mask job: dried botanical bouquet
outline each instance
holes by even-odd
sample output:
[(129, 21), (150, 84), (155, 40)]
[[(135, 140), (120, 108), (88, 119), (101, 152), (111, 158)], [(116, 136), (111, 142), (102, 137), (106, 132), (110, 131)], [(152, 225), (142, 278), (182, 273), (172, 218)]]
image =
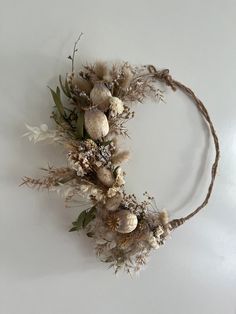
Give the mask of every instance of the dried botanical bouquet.
[(149, 96), (163, 101), (163, 92), (155, 86), (157, 80), (162, 81), (175, 90), (179, 83), (172, 80), (167, 70), (158, 71), (152, 66), (135, 67), (125, 62), (109, 65), (103, 61), (84, 66), (78, 74), (75, 70), (74, 65), (79, 37), (74, 46), (73, 53), (69, 58), (72, 64), (72, 70), (65, 78), (59, 77), (60, 86), (56, 90), (50, 89), (55, 104), (55, 108), (52, 113), (52, 118), (55, 122), (55, 129), (51, 130), (44, 124), (39, 127), (32, 127), (27, 125), (28, 131), (26, 135), (35, 143), (45, 139), (63, 146), (66, 151), (67, 166), (60, 168), (51, 167), (42, 170), (47, 172), (42, 178), (36, 179), (28, 177), (23, 177), (23, 183), (30, 187), (59, 192), (64, 197), (66, 202), (77, 201), (82, 197), (87, 197), (90, 207), (85, 210), (81, 211), (77, 219), (73, 222), (70, 231), (77, 231), (84, 230), (88, 236), (94, 239), (96, 254), (104, 262), (108, 263), (115, 268), (115, 272), (122, 269), (130, 273), (139, 271), (146, 262), (151, 250), (156, 249), (164, 243), (171, 230), (191, 217), (169, 221), (167, 212), (158, 210), (154, 199), (144, 192), (144, 201), (139, 202), (134, 194), (130, 195), (125, 192), (125, 174), (121, 166), (129, 157), (129, 152), (119, 149), (119, 137), (128, 135), (125, 123), (135, 116), (131, 108), (132, 103), (142, 102)]

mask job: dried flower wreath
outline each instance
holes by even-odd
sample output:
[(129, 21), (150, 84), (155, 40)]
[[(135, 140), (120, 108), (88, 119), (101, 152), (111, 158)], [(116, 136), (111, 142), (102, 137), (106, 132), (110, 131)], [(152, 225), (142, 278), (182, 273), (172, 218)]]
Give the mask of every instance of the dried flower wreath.
[[(46, 175), (39, 179), (24, 177), (22, 183), (30, 187), (56, 191), (65, 198), (66, 204), (71, 201), (76, 201), (78, 207), (81, 196), (86, 197), (89, 203), (89, 207), (82, 211), (72, 225), (71, 231), (78, 231), (83, 229), (87, 235), (95, 240), (95, 248), (97, 256), (104, 262), (110, 263), (116, 271), (123, 269), (129, 273), (139, 271), (146, 262), (151, 250), (163, 245), (170, 232), (191, 218), (206, 206), (211, 195), (218, 165), (219, 157), (219, 142), (213, 124), (203, 103), (197, 98), (192, 90), (171, 77), (167, 69), (159, 71), (152, 65), (138, 67), (134, 67), (125, 62), (110, 66), (106, 63), (102, 62), (84, 66), (82, 71), (75, 73), (74, 65), (78, 44), (82, 34), (75, 43), (72, 55), (68, 57), (72, 63), (71, 73), (67, 74), (65, 80), (59, 77), (60, 86), (55, 91), (50, 89), (55, 105), (55, 110), (51, 113), (56, 125), (56, 130), (49, 130), (47, 125), (43, 124), (39, 127), (32, 127), (27, 125), (28, 130), (26, 134), (34, 143), (44, 140), (48, 140), (63, 145), (67, 153), (68, 166), (61, 168), (48, 167)], [(125, 182), (121, 164), (129, 158), (129, 151), (119, 151), (118, 140), (119, 135), (128, 135), (125, 123), (135, 116), (130, 107), (131, 103), (142, 102), (148, 97), (153, 96), (157, 99), (163, 100), (163, 92), (154, 86), (157, 81), (163, 82), (173, 90), (179, 89), (192, 99), (208, 127), (213, 138), (215, 150), (215, 157), (211, 172), (211, 178), (207, 193), (202, 203), (188, 215), (182, 218), (170, 220), (166, 210), (159, 211), (153, 198), (144, 192), (145, 200), (139, 203), (134, 194), (130, 195), (125, 193), (124, 186)]]

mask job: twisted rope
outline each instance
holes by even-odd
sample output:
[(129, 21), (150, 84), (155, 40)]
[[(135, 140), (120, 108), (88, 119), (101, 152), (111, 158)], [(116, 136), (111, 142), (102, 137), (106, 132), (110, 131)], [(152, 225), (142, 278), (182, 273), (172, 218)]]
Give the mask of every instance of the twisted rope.
[(149, 65), (148, 68), (149, 72), (158, 80), (164, 82), (166, 85), (171, 87), (173, 91), (180, 90), (185, 94), (192, 99), (194, 103), (199, 111), (209, 129), (213, 139), (215, 151), (215, 156), (214, 161), (211, 168), (211, 178), (210, 183), (208, 187), (206, 195), (204, 199), (200, 205), (188, 215), (182, 218), (175, 219), (169, 222), (170, 229), (174, 229), (178, 227), (190, 219), (203, 209), (207, 205), (212, 193), (213, 188), (217, 172), (220, 155), (219, 141), (214, 126), (206, 108), (200, 99), (199, 100), (192, 90), (180, 82), (173, 79), (169, 73), (168, 69), (158, 71), (153, 65)]

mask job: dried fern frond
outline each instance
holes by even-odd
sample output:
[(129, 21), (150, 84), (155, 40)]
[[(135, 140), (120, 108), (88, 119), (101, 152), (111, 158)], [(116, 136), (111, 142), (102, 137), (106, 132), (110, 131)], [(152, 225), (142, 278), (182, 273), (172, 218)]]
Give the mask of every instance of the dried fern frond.
[(74, 179), (75, 175), (75, 171), (69, 168), (64, 167), (60, 168), (55, 168), (49, 167), (48, 169), (44, 168), (41, 169), (48, 172), (48, 174), (47, 175), (42, 177), (43, 178), (36, 178), (26, 177), (28, 176), (23, 177), (21, 185), (27, 185), (28, 187), (42, 189), (49, 189), (49, 190), (61, 184), (64, 184), (73, 179)]

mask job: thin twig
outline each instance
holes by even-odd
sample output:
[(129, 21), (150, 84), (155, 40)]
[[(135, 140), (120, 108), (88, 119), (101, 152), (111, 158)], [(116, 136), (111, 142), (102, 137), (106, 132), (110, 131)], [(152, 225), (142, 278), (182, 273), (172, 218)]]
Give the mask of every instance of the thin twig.
[(75, 56), (76, 52), (78, 51), (77, 46), (81, 38), (81, 37), (85, 34), (81, 32), (77, 40), (75, 41), (73, 50), (72, 57), (70, 58), (72, 62), (72, 73), (74, 72), (74, 68)]

